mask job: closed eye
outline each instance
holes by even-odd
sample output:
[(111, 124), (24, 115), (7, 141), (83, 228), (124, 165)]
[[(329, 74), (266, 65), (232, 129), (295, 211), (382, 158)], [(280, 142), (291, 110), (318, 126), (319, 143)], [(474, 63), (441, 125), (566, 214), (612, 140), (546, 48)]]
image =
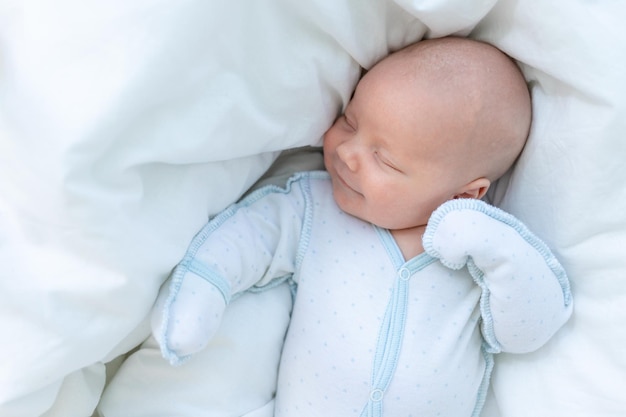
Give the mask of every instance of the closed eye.
[(381, 155), (379, 151), (374, 151), (375, 156), (376, 158), (379, 162), (380, 163), (388, 168), (390, 168), (395, 171), (402, 173), (402, 171), (395, 165), (387, 159)]
[(355, 131), (356, 129), (356, 124), (354, 123), (344, 114), (342, 117), (345, 124), (348, 127), (352, 130)]

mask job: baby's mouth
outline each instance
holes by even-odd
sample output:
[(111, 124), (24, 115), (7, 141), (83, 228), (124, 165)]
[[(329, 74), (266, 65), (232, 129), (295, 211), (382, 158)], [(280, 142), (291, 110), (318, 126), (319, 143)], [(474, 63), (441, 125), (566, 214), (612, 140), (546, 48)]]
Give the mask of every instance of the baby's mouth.
[(344, 177), (340, 174), (338, 170), (336, 170), (336, 177), (343, 187), (359, 195), (363, 195), (358, 191), (344, 179)]

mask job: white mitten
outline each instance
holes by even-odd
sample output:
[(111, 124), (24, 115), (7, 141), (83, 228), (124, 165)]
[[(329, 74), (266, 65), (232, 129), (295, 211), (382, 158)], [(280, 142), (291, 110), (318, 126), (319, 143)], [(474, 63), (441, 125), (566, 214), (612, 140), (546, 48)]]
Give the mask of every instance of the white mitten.
[(480, 200), (466, 199), (457, 199), (446, 202), (432, 214), (424, 234), (423, 243), (426, 253), (440, 260), (442, 264), (452, 269), (460, 269), (466, 265), (475, 282), (482, 288), (481, 309), (483, 324), (483, 335), (493, 352), (505, 351), (518, 353), (532, 351), (543, 345), (569, 317), (572, 307), (569, 283), (565, 271), (548, 247), (513, 216)]
[(183, 362), (191, 355), (203, 349), (213, 337), (219, 328), (226, 303), (223, 292), (214, 285), (195, 273), (188, 270), (186, 266), (179, 265), (170, 279), (163, 285), (152, 313), (152, 330), (161, 348), (163, 356), (172, 364), (179, 364)]

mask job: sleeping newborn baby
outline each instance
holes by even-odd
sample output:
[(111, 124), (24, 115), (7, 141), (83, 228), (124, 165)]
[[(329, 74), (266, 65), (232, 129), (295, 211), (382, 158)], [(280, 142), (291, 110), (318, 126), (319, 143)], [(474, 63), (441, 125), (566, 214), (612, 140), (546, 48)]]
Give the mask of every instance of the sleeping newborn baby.
[(153, 314), (153, 330), (165, 358), (176, 365), (205, 347), (219, 326), (221, 316), (232, 297), (253, 287), (266, 288), (287, 280), (294, 284), (295, 302), (280, 364), (275, 407), (275, 416), (477, 416), (483, 405), (493, 365), (493, 355), (501, 352), (524, 353), (538, 349), (567, 321), (573, 308), (567, 276), (547, 246), (514, 217), (481, 201), (491, 184), (511, 167), (524, 146), (531, 120), (530, 96), (525, 82), (515, 63), (492, 45), (457, 37), (419, 42), (388, 56), (364, 75), (345, 111), (327, 131), (324, 138), (324, 160), (327, 171), (298, 173), (284, 187), (264, 186), (212, 219), (197, 235), (160, 295)]

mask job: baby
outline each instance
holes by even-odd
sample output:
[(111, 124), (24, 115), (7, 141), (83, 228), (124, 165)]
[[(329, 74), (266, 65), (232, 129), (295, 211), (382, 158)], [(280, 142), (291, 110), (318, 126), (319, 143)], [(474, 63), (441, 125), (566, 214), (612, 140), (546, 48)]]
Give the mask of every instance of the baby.
[(483, 406), (495, 355), (500, 352), (525, 353), (539, 348), (568, 320), (573, 307), (566, 273), (547, 247), (514, 217), (481, 201), (491, 184), (510, 168), (522, 150), (529, 131), (531, 112), (529, 92), (519, 69), (505, 54), (484, 43), (458, 38), (421, 41), (387, 57), (364, 75), (344, 113), (329, 129), (324, 136), (324, 160), (327, 171), (295, 174), (284, 188), (267, 185), (212, 219), (198, 234), (159, 297), (153, 317), (153, 330), (166, 359), (177, 364), (207, 345), (220, 323), (221, 316), (232, 297), (253, 287), (261, 288), (288, 280), (297, 286), (292, 316), (280, 363), (275, 408), (275, 416), (477, 416)]

